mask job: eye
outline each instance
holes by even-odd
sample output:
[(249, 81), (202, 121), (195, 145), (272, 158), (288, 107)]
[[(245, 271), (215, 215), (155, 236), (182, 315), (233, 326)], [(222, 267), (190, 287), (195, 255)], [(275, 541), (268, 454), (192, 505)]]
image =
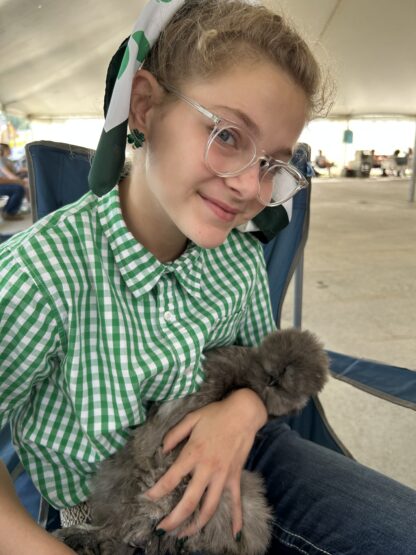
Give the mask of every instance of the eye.
[(218, 132), (218, 133), (216, 137), (217, 140), (224, 145), (230, 146), (233, 147), (237, 147), (238, 141), (238, 139), (237, 134), (230, 129), (229, 128), (225, 128)]

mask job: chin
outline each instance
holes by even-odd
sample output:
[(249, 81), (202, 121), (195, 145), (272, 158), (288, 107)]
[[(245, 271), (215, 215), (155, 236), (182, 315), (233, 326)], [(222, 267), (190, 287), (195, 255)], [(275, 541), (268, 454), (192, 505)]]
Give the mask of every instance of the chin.
[(210, 249), (216, 248), (224, 243), (232, 229), (232, 228), (226, 230), (219, 230), (211, 231), (196, 233), (188, 235), (188, 238), (191, 240), (201, 248)]

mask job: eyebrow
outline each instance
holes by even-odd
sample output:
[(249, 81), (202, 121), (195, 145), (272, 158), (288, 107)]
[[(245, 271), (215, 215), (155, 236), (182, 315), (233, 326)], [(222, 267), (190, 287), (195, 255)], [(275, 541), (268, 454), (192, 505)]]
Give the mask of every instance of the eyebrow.
[[(235, 114), (239, 119), (243, 121), (248, 128), (258, 137), (260, 136), (260, 132), (259, 128), (255, 122), (244, 112), (238, 109), (227, 106), (222, 105), (218, 105), (214, 107), (216, 108), (224, 109)], [(274, 152), (270, 155), (275, 158), (279, 160), (279, 157), (287, 157), (289, 161), (293, 155), (293, 150), (289, 148), (284, 148)]]
[(223, 105), (217, 105), (218, 108), (227, 110), (235, 114), (238, 118), (244, 122), (246, 126), (250, 129), (258, 136), (260, 135), (260, 131), (256, 123), (244, 112), (238, 109)]

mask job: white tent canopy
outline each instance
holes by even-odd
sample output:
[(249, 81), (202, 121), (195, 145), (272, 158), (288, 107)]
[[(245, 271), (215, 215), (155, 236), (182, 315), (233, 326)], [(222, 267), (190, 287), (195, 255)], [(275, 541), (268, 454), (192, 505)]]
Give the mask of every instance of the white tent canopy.
[[(4, 111), (26, 115), (35, 118), (51, 118), (70, 115), (97, 116), (102, 115), (102, 101), (107, 63), (120, 43), (128, 34), (144, 1), (116, 2), (109, 0), (0, 0), (0, 106)], [(415, 65), (416, 0), (280, 0), (268, 2), (274, 8), (288, 15), (314, 46), (317, 55), (333, 66), (338, 88), (338, 96), (332, 112), (333, 116), (351, 117), (370, 114), (416, 116), (416, 76)]]

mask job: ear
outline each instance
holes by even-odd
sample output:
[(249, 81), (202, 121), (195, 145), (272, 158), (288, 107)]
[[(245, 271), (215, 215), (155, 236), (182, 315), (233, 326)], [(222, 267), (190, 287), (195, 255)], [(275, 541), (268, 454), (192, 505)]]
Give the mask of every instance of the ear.
[(163, 90), (153, 75), (149, 71), (141, 69), (136, 74), (133, 80), (129, 116), (129, 129), (137, 128), (146, 135), (148, 130), (153, 111), (156, 106), (160, 104), (163, 94)]

